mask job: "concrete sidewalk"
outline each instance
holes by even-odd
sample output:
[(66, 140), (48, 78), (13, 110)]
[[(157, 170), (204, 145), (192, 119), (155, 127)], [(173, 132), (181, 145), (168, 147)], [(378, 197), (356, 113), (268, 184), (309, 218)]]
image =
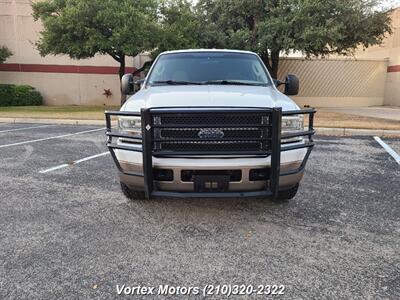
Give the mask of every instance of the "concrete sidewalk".
[(400, 121), (400, 107), (388, 106), (376, 106), (372, 107), (351, 107), (329, 108), (320, 108), (317, 110), (324, 111), (335, 112), (348, 114), (366, 117), (370, 117), (389, 120)]
[[(67, 119), (54, 119), (32, 118), (1, 118), (0, 116), (0, 123), (28, 123), (49, 124), (70, 125), (96, 125), (105, 126), (105, 120), (89, 120)], [(116, 121), (115, 121), (111, 123), (116, 123)]]
[(400, 138), (400, 130), (393, 130), (371, 129), (364, 129), (342, 128), (330, 128), (316, 127), (316, 134), (318, 135), (329, 136), (370, 136), (389, 137), (393, 137)]

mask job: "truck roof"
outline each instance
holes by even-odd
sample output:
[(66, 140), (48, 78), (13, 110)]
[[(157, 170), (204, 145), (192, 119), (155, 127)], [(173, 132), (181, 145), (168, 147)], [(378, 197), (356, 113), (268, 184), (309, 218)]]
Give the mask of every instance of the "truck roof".
[(182, 50), (175, 50), (162, 52), (161, 55), (164, 54), (186, 53), (195, 52), (224, 52), (241, 53), (252, 54), (256, 55), (256, 53), (249, 51), (240, 50), (224, 49), (184, 49)]

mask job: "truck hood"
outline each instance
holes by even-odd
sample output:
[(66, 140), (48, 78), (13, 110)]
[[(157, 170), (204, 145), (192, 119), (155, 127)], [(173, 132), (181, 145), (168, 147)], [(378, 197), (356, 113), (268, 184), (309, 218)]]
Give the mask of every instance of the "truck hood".
[(180, 86), (164, 86), (148, 87), (141, 90), (130, 98), (121, 109), (128, 111), (140, 111), (141, 108), (164, 107), (172, 107), (203, 106), (216, 107), (223, 106), (246, 107), (282, 107), (282, 111), (299, 109), (293, 100), (283, 94), (273, 87), (222, 85), (184, 85)]

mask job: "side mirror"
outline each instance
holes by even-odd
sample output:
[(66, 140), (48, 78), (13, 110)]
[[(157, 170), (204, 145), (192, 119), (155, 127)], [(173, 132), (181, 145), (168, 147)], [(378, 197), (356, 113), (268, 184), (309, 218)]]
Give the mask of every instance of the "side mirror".
[(121, 90), (122, 94), (129, 95), (129, 94), (133, 94), (134, 90), (133, 82), (133, 78), (132, 74), (124, 74), (121, 80)]
[(292, 74), (288, 74), (285, 81), (285, 85), (284, 94), (289, 95), (297, 95), (299, 91), (299, 80), (297, 76)]
[(285, 82), (283, 82), (277, 79), (273, 79), (274, 84), (277, 88), (278, 87), (283, 84), (285, 84)]
[(146, 79), (142, 79), (135, 81), (134, 84), (133, 92), (135, 93), (141, 89), (141, 87), (143, 84), (145, 80)]

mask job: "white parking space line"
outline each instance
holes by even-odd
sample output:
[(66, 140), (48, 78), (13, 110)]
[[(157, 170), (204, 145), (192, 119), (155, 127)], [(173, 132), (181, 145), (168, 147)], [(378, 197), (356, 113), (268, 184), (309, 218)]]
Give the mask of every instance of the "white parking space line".
[(399, 154), (398, 154), (388, 145), (379, 138), (380, 137), (375, 136), (374, 138), (386, 151), (387, 152), (394, 158), (396, 162), (400, 165), (400, 158)]
[(67, 164), (67, 163), (56, 166), (43, 170), (39, 171), (39, 173), (44, 174), (53, 171), (61, 169), (67, 167), (75, 165), (89, 160), (104, 156), (110, 153), (109, 151), (105, 152), (87, 157), (74, 161), (71, 162)]
[(93, 132), (103, 130), (105, 130), (105, 127), (97, 129), (82, 131), (74, 133), (67, 134), (56, 136), (31, 140), (20, 142), (9, 144), (4, 145), (0, 145), (0, 148), (22, 145), (32, 143), (49, 140), (54, 139), (62, 138), (76, 135), (81, 134)]
[(52, 126), (56, 126), (54, 125), (42, 125), (40, 126), (35, 126), (29, 127), (17, 128), (5, 130), (1, 130), (0, 133), (12, 132), (17, 131), (33, 129), (39, 128), (43, 128)]
[(67, 167), (70, 165), (68, 164), (63, 164), (53, 167), (43, 170), (42, 170), (38, 172), (42, 174), (57, 170), (63, 168)]

